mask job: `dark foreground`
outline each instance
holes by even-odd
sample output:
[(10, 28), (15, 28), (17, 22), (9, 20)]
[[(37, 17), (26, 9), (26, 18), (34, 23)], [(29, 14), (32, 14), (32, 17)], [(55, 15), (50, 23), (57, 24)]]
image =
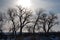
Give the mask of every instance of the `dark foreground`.
[(16, 35), (11, 34), (13, 33), (9, 33), (1, 34), (0, 32), (0, 40), (60, 40), (60, 32), (52, 32), (48, 33), (33, 33), (35, 34), (31, 33), (23, 33), (21, 36), (19, 33)]

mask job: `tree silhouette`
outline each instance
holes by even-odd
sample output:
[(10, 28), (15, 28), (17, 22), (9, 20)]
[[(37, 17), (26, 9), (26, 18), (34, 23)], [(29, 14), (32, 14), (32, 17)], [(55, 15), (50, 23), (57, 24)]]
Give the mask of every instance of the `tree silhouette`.
[(50, 12), (50, 16), (48, 18), (48, 24), (47, 22), (48, 26), (47, 32), (49, 32), (50, 29), (57, 24), (59, 24), (58, 20), (57, 22), (56, 19), (57, 21), (57, 16), (55, 14), (51, 13)]
[[(35, 31), (38, 27), (38, 31), (39, 30), (41, 26), (38, 26), (40, 22), (40, 17), (42, 12), (43, 14), (43, 10), (39, 10), (33, 17), (32, 19), (34, 20), (31, 20), (32, 25), (28, 26), (28, 31), (33, 33), (32, 38), (31, 40), (36, 40), (35, 37), (35, 35), (36, 31)], [(34, 16), (35, 16), (35, 17), (34, 18)]]
[(3, 31), (1, 30), (2, 26), (3, 18), (2, 19), (2, 14), (0, 12), (0, 31)]
[(49, 12), (49, 16), (47, 13), (44, 13), (44, 10), (40, 10), (35, 14), (37, 15), (35, 19), (35, 22), (34, 20), (32, 21), (34, 26), (33, 29), (33, 33), (35, 33), (36, 26), (37, 27), (39, 31), (41, 27), (44, 31), (45, 32), (49, 32), (53, 26), (56, 26), (54, 25), (58, 24), (57, 17), (57, 15), (56, 15), (51, 12)]
[(42, 14), (40, 19), (42, 20), (41, 23), (42, 23), (44, 32), (46, 32), (46, 26), (47, 18), (46, 20), (47, 14)]
[(11, 22), (12, 20), (13, 26), (12, 24), (12, 29), (10, 29), (10, 32), (12, 30), (13, 32), (14, 37), (15, 35), (15, 40), (16, 40), (16, 28), (14, 20), (15, 15), (16, 17), (15, 13), (16, 15), (16, 10), (14, 9), (8, 9), (8, 10), (7, 14), (8, 13), (10, 17)]
[(41, 21), (42, 19), (41, 23), (42, 22), (44, 32), (49, 32), (51, 28), (57, 24), (58, 24), (57, 20), (56, 22), (57, 16), (52, 13), (48, 14), (50, 15), (44, 14), (41, 15)]
[[(46, 14), (43, 14), (44, 10), (40, 10), (36, 12), (36, 14), (33, 16), (32, 20), (33, 19), (32, 21), (30, 20), (32, 24), (32, 25), (29, 25), (27, 27), (29, 32), (30, 31), (32, 32), (35, 33), (35, 30), (40, 30), (40, 28), (42, 28), (41, 24), (44, 22), (42, 20), (44, 20), (43, 17), (45, 18)], [(34, 17), (35, 16), (35, 17)], [(45, 22), (45, 21), (44, 21)], [(44, 25), (45, 25), (45, 24)], [(44, 30), (45, 31), (45, 30)]]
[[(15, 38), (16, 38), (16, 34), (17, 30), (21, 29), (20, 30), (20, 37), (22, 35), (22, 31), (24, 27), (30, 23), (30, 18), (32, 14), (32, 11), (21, 7), (19, 6), (18, 5), (17, 9), (12, 8), (8, 9), (7, 13), (9, 14), (9, 18), (12, 22), (12, 29), (11, 27), (9, 31), (12, 31), (14, 35)], [(17, 20), (16, 16), (18, 17), (18, 22), (16, 24), (15, 17)], [(22, 38), (21, 37), (21, 39), (22, 39)], [(16, 39), (15, 39), (15, 40), (16, 40)]]
[(39, 11), (37, 14), (37, 18), (35, 20), (34, 24), (33, 33), (35, 33), (35, 28), (38, 23), (40, 15), (42, 12), (43, 11)]
[(19, 25), (20, 29), (20, 33), (22, 34), (22, 31), (23, 27), (24, 27), (28, 24), (30, 23), (29, 18), (31, 17), (32, 13), (33, 12), (24, 8), (18, 7), (19, 11), (18, 9), (19, 13), (19, 15), (18, 15), (20, 22), (20, 27)]
[(0, 36), (2, 39), (2, 33), (4, 32), (2, 32), (3, 20), (2, 13), (0, 11), (0, 34), (1, 32)]

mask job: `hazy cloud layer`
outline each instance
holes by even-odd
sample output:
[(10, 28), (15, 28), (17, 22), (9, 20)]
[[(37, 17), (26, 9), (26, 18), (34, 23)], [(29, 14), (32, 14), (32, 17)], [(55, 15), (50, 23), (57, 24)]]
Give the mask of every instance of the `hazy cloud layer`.
[(16, 2), (15, 4), (16, 0), (0, 0), (0, 11), (4, 11), (8, 8), (14, 6), (15, 6)]
[[(41, 8), (54, 11), (58, 13), (60, 13), (60, 0), (31, 0), (32, 8), (36, 9), (37, 8)], [(16, 4), (18, 0), (0, 0), (0, 11), (3, 10), (7, 9), (9, 7), (16, 5)]]
[(32, 0), (33, 8), (41, 8), (54, 11), (54, 12), (59, 13), (60, 13), (60, 0)]

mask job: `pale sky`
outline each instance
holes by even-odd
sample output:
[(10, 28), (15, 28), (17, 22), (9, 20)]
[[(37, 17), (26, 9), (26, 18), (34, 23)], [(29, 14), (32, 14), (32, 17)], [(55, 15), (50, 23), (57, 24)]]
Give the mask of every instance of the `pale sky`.
[[(30, 7), (36, 9), (37, 8), (41, 8), (54, 11), (55, 12), (60, 13), (60, 0), (30, 0), (31, 6), (33, 7)], [(0, 0), (0, 10), (5, 10), (5, 9), (10, 7), (13, 6), (18, 5), (18, 3), (21, 4), (18, 2), (22, 0)], [(23, 1), (24, 1), (25, 0), (23, 0)], [(27, 1), (28, 0), (26, 0), (26, 1)], [(26, 2), (26, 4), (27, 4), (27, 3)]]
[[(33, 9), (42, 8), (48, 11), (52, 11), (57, 14), (59, 19), (57, 20), (60, 20), (59, 16), (60, 18), (60, 0), (29, 0), (27, 3), (27, 0), (25, 2), (24, 4), (23, 2), (25, 1), (23, 0), (22, 5), (25, 6), (25, 3), (26, 3), (26, 6), (31, 6), (29, 7)], [(0, 11), (6, 11), (8, 8), (13, 7), (19, 4), (20, 6), (20, 1), (22, 0), (0, 0)], [(60, 27), (57, 27), (60, 26), (59, 24), (56, 28), (55, 26), (55, 29), (58, 30), (60, 29)], [(28, 4), (28, 2), (29, 2), (29, 3)]]

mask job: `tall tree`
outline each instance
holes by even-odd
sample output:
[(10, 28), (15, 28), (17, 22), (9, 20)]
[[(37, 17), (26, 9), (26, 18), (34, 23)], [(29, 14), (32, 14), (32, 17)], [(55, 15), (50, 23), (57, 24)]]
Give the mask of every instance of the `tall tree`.
[(13, 25), (12, 24), (12, 29), (9, 30), (11, 31), (12, 30), (14, 37), (15, 35), (15, 40), (16, 40), (16, 28), (14, 20), (14, 18), (16, 15), (16, 10), (14, 9), (8, 9), (8, 10), (7, 14), (8, 12), (10, 19), (11, 20)]
[(0, 32), (2, 32), (2, 28), (1, 30), (2, 26), (3, 18), (2, 17), (2, 13), (0, 13)]
[(20, 22), (19, 20), (20, 24), (19, 28), (20, 26), (20, 32), (22, 35), (22, 30), (26, 25), (30, 23), (30, 21), (29, 21), (32, 14), (32, 11), (24, 8), (18, 7), (19, 11), (18, 9), (19, 13), (19, 15), (18, 15)]
[[(39, 10), (37, 11), (35, 16), (37, 17), (35, 18), (35, 21), (33, 20), (34, 23), (33, 23), (33, 33), (35, 33), (35, 30), (37, 26), (37, 28), (40, 28), (41, 26), (38, 26), (40, 22), (41, 13), (42, 14), (44, 10)], [(36, 16), (37, 15), (37, 16)]]
[(48, 27), (47, 32), (49, 32), (51, 28), (57, 24), (59, 24), (59, 22), (57, 20), (58, 17), (54, 14), (52, 13), (51, 12), (49, 17), (48, 15), (48, 23), (47, 21)]
[(57, 16), (52, 13), (48, 14), (50, 15), (44, 14), (42, 14), (41, 17), (43, 28), (44, 32), (49, 32), (51, 28), (57, 24), (58, 24), (58, 21), (56, 21), (57, 17)]
[[(18, 6), (16, 10), (14, 9), (10, 9), (9, 8), (8, 13), (13, 24), (13, 28), (12, 28), (15, 33), (16, 33), (16, 31), (20, 29), (20, 34), (22, 34), (22, 30), (26, 25), (30, 23), (30, 18), (32, 14), (32, 11), (21, 7), (22, 6)], [(18, 24), (17, 27), (15, 27), (16, 23), (15, 25), (14, 18), (16, 15), (18, 18), (19, 23), (16, 24)], [(16, 19), (17, 19), (17, 18), (16, 17)]]
[(0, 34), (1, 32), (0, 36), (2, 39), (2, 33), (3, 21), (2, 13), (0, 11)]
[(30, 21), (31, 23), (32, 24), (27, 26), (28, 30), (34, 33), (35, 33), (35, 31), (40, 29), (41, 28), (40, 24), (41, 20), (40, 22), (41, 18), (40, 20), (41, 16), (42, 12), (43, 14), (43, 10), (40, 10), (35, 13), (37, 14), (32, 15), (32, 19)]

